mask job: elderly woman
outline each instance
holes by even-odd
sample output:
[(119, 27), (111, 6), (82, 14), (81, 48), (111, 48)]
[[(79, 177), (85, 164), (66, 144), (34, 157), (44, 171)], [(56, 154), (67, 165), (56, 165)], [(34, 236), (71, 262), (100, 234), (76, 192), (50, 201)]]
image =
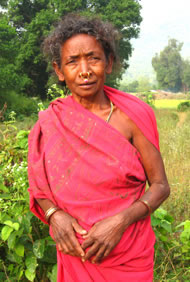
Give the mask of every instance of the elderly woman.
[[(161, 156), (159, 151), (158, 136), (155, 118), (152, 109), (146, 104), (135, 97), (104, 85), (107, 76), (111, 73), (116, 57), (115, 39), (116, 31), (110, 24), (104, 23), (98, 19), (90, 19), (75, 15), (70, 15), (60, 22), (51, 35), (45, 40), (44, 47), (50, 57), (59, 81), (65, 82), (72, 94), (64, 99), (60, 98), (51, 103), (48, 109), (40, 113), (38, 121), (30, 133), (29, 142), (29, 156), (30, 208), (33, 213), (50, 226), (50, 233), (56, 243), (58, 264), (58, 281), (102, 282), (107, 281), (153, 281), (153, 261), (155, 237), (150, 222), (150, 214), (169, 196), (169, 188)], [(149, 184), (149, 189), (145, 192), (146, 180)]]

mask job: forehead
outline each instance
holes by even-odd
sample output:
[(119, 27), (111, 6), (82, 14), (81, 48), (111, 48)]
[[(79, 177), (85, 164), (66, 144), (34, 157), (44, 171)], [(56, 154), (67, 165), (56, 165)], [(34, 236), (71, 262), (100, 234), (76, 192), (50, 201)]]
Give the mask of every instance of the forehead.
[(63, 57), (74, 56), (76, 56), (91, 53), (91, 52), (96, 53), (104, 53), (104, 51), (101, 44), (97, 41), (95, 37), (85, 34), (77, 34), (66, 40), (62, 46), (62, 53)]

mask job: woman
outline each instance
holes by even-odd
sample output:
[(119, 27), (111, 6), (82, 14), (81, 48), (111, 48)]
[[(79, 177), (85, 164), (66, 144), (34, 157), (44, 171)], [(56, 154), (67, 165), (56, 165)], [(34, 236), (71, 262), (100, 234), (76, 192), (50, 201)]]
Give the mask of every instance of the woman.
[[(62, 21), (58, 25), (54, 31), (46, 40), (44, 45), (45, 50), (49, 55), (59, 80), (66, 83), (72, 95), (64, 99), (58, 99), (52, 103), (47, 110), (39, 113), (39, 119), (30, 134), (29, 141), (29, 156), (30, 208), (33, 213), (50, 226), (50, 233), (56, 243), (58, 263), (58, 281), (153, 281), (153, 258), (155, 237), (150, 224), (150, 214), (169, 196), (169, 188), (161, 156), (159, 150), (157, 129), (153, 112), (149, 106), (135, 97), (104, 85), (107, 75), (111, 73), (116, 57), (115, 44), (116, 32), (112, 26), (97, 19), (90, 19), (74, 15), (69, 15)], [(149, 189), (145, 192), (146, 181), (149, 181)]]

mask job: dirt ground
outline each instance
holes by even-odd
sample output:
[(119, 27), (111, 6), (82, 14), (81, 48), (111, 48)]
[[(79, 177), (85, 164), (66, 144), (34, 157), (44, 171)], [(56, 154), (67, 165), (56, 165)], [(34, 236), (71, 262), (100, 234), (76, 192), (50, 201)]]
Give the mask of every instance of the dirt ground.
[(188, 94), (181, 93), (179, 92), (180, 93), (175, 93), (163, 91), (162, 90), (158, 90), (154, 92), (151, 93), (155, 96), (155, 99), (190, 99), (190, 95)]

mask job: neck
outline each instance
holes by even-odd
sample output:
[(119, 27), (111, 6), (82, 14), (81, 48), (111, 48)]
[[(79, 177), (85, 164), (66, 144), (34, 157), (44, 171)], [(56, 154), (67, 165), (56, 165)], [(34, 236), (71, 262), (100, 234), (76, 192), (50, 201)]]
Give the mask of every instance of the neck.
[(103, 89), (101, 93), (100, 91), (99, 93), (92, 96), (86, 97), (82, 97), (77, 95), (73, 95), (74, 99), (79, 103), (85, 108), (92, 112), (96, 113), (98, 111), (107, 109), (108, 106), (110, 106), (109, 98), (105, 95)]

